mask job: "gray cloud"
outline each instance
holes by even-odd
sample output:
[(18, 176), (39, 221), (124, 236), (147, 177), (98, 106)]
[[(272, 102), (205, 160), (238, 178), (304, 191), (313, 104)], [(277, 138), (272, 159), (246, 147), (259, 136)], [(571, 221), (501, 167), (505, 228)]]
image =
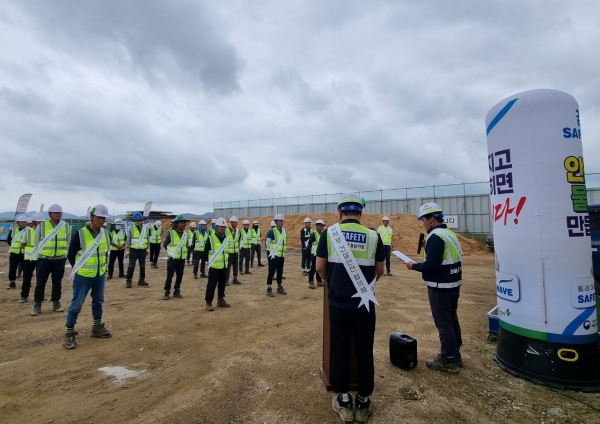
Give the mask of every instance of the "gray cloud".
[(266, 180), (264, 186), (267, 187), (274, 187), (278, 184), (275, 182), (270, 180)]

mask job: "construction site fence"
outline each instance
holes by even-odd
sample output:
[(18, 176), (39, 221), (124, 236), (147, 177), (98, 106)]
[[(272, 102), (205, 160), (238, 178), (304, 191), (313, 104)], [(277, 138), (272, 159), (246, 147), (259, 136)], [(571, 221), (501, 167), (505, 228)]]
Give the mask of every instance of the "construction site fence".
[[(455, 222), (457, 233), (491, 233), (493, 229), (493, 220), (489, 182), (475, 182), (458, 184), (400, 188), (383, 190), (357, 191), (356, 193), (367, 201), (364, 213), (384, 215), (398, 213), (417, 214), (421, 205), (428, 202), (434, 202), (440, 205), (446, 216), (451, 216)], [(278, 213), (285, 214), (300, 214), (310, 216), (314, 221), (320, 213), (336, 212), (339, 199), (342, 193), (327, 194), (219, 202), (213, 203), (214, 216), (228, 218), (232, 216), (245, 217), (273, 216)], [(586, 174), (588, 204), (600, 204), (600, 173)]]

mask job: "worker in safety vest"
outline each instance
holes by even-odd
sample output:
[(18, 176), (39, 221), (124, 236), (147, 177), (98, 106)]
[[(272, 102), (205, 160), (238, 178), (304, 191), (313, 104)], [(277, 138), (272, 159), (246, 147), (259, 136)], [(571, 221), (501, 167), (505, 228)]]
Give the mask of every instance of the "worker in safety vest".
[(22, 246), (26, 236), (28, 227), (27, 226), (27, 222), (28, 218), (24, 215), (18, 215), (15, 220), (16, 224), (10, 233), (7, 242), (10, 247), (9, 252), (9, 271), (8, 275), (9, 281), (9, 285), (7, 289), (16, 289), (17, 270), (24, 260), (24, 250)]
[(198, 268), (200, 264), (201, 278), (208, 278), (205, 271), (206, 265), (206, 261), (204, 257), (205, 242), (208, 235), (207, 224), (205, 220), (201, 220), (199, 223), (199, 228), (195, 235), (194, 255), (193, 259), (194, 263), (193, 273), (194, 279), (198, 279)]
[(30, 315), (35, 316), (41, 314), (41, 303), (44, 299), (44, 293), (47, 281), (51, 275), (52, 285), (51, 300), (53, 304), (53, 311), (60, 312), (64, 310), (61, 305), (60, 301), (62, 292), (62, 279), (64, 275), (65, 265), (67, 258), (67, 248), (70, 235), (70, 225), (62, 220), (63, 211), (60, 205), (54, 204), (49, 207), (48, 212), (49, 219), (38, 225), (35, 231), (35, 248), (34, 253), (38, 253), (38, 259), (36, 273), (36, 285), (34, 293), (34, 304)]
[(156, 220), (150, 228), (150, 259), (151, 267), (158, 268), (157, 262), (161, 248), (162, 232), (163, 230), (161, 221)]
[(309, 238), (313, 231), (311, 228), (312, 219), (307, 216), (304, 220), (304, 227), (300, 231), (300, 240), (302, 252), (301, 261), (301, 267), (303, 275), (308, 275), (311, 267), (310, 262), (310, 256), (311, 248), (309, 245)]
[(121, 219), (117, 218), (111, 228), (108, 232), (111, 244), (107, 274), (107, 281), (113, 278), (114, 267), (115, 261), (118, 261), (119, 273), (117, 278), (125, 278), (124, 267), (124, 263), (125, 249), (127, 237), (127, 230)]
[(209, 267), (208, 274), (208, 280), (205, 297), (206, 304), (205, 311), (215, 311), (212, 305), (215, 289), (217, 289), (218, 295), (217, 307), (227, 308), (231, 306), (225, 299), (225, 292), (228, 264), (228, 258), (227, 247), (229, 240), (227, 233), (227, 225), (224, 218), (219, 218), (211, 221), (216, 225), (216, 230), (206, 237), (204, 255)]
[(283, 295), (287, 294), (282, 285), (283, 270), (286, 250), (287, 250), (287, 232), (283, 229), (284, 219), (284, 215), (277, 213), (274, 218), (275, 227), (270, 230), (266, 237), (266, 242), (269, 252), (270, 259), (267, 280), (267, 296), (274, 297), (272, 286), (273, 277), (277, 274), (277, 293)]
[(405, 267), (422, 273), (422, 277), (428, 288), (429, 301), (434, 323), (439, 333), (441, 351), (435, 359), (427, 360), (426, 365), (432, 369), (456, 374), (463, 365), (460, 349), (462, 345), (461, 330), (457, 314), (458, 303), (462, 281), (462, 250), (457, 236), (444, 223), (444, 213), (437, 203), (425, 203), (420, 209), (418, 217), (428, 234), (424, 252), (424, 263), (407, 262)]
[(324, 285), (320, 276), (316, 271), (316, 253), (319, 241), (323, 230), (325, 226), (323, 219), (318, 219), (315, 224), (316, 226), (316, 231), (312, 231), (310, 236), (308, 245), (311, 247), (310, 258), (311, 258), (310, 262), (311, 266), (308, 276), (309, 288), (315, 289), (314, 278), (316, 273), (317, 285), (322, 286)]
[[(251, 274), (250, 269), (250, 253), (252, 245), (251, 235), (252, 237), (251, 231), (249, 227), (250, 224), (248, 220), (243, 220), (243, 229), (240, 230), (240, 243), (239, 266), (239, 271), (241, 275), (247, 274)], [(244, 260), (245, 262), (245, 269), (244, 266)]]
[(197, 225), (194, 221), (190, 223), (190, 228), (188, 231), (188, 239), (187, 262), (187, 266), (192, 265), (192, 261), (191, 261), (194, 248), (196, 241)]
[(140, 274), (137, 285), (139, 286), (148, 287), (149, 285), (145, 280), (145, 267), (146, 257), (148, 254), (148, 246), (149, 234), (148, 227), (143, 224), (143, 215), (139, 212), (134, 212), (133, 217), (134, 225), (129, 226), (126, 243), (126, 258), (129, 258), (128, 268), (126, 278), (126, 288), (131, 288), (136, 262), (139, 262)]
[(163, 245), (166, 248), (168, 256), (167, 265), (167, 275), (164, 287), (165, 292), (163, 300), (169, 300), (170, 293), (173, 275), (176, 274), (176, 278), (173, 297), (178, 298), (182, 298), (180, 287), (182, 282), (189, 245), (188, 240), (190, 236), (190, 232), (185, 230), (186, 225), (189, 221), (182, 215), (178, 215), (173, 221), (173, 228), (167, 232)]
[(393, 247), (392, 243), (393, 235), (393, 229), (389, 225), (390, 220), (388, 216), (384, 216), (382, 219), (382, 224), (377, 231), (381, 238), (383, 243), (386, 260), (386, 264), (387, 276), (392, 276), (391, 271), (390, 257)]
[(254, 259), (256, 253), (258, 263), (257, 266), (262, 267), (264, 266), (261, 261), (261, 231), (259, 227), (259, 222), (255, 220), (253, 223), (253, 226), (251, 230), (251, 242), (252, 240), (251, 254), (250, 267), (253, 267)]
[(39, 224), (44, 222), (45, 219), (41, 213), (36, 213), (31, 218), (33, 226), (27, 228), (25, 236), (23, 238), (21, 246), (24, 250), (23, 273), (23, 277), (20, 298), (20, 303), (27, 303), (30, 292), (33, 274), (37, 266), (37, 257), (33, 253), (35, 249), (35, 229)]
[(233, 284), (239, 285), (242, 284), (238, 279), (238, 266), (240, 243), (240, 232), (237, 228), (238, 222), (238, 218), (234, 216), (229, 218), (230, 227), (226, 229), (226, 234), (229, 240), (227, 247), (227, 251), (229, 254), (227, 272), (226, 286), (228, 286), (232, 267), (233, 269)]
[(91, 337), (108, 338), (112, 336), (102, 321), (105, 286), (106, 282), (107, 256), (111, 243), (108, 232), (104, 229), (103, 225), (109, 215), (108, 208), (100, 203), (90, 209), (90, 223), (72, 235), (67, 258), (72, 267), (73, 289), (73, 297), (67, 312), (66, 329), (63, 346), (68, 349), (77, 348), (75, 325), (80, 312), (88, 293), (91, 291), (91, 306), (93, 322)]

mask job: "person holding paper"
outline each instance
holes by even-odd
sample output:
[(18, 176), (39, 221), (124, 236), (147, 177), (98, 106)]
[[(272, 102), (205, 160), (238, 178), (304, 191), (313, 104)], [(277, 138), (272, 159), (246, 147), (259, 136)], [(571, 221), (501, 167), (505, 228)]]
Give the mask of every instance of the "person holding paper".
[(424, 262), (418, 263), (410, 261), (406, 262), (406, 268), (422, 273), (422, 277), (428, 288), (429, 301), (434, 322), (438, 330), (441, 346), (441, 350), (436, 358), (426, 361), (426, 365), (431, 369), (453, 373), (458, 373), (463, 364), (460, 349), (462, 343), (461, 330), (457, 314), (458, 301), (462, 282), (462, 250), (456, 234), (444, 225), (443, 212), (439, 205), (435, 203), (427, 203), (420, 207), (418, 219), (422, 221), (428, 234), (424, 254)]
[(6, 289), (16, 289), (17, 270), (24, 260), (24, 249), (22, 245), (25, 241), (25, 237), (27, 233), (27, 217), (24, 215), (18, 215), (16, 218), (16, 226), (12, 229), (6, 242), (10, 245), (9, 256), (9, 271), (8, 275), (9, 279), (9, 287)]
[(146, 287), (150, 285), (145, 280), (145, 267), (146, 257), (148, 254), (148, 242), (149, 238), (147, 225), (143, 225), (143, 215), (139, 212), (134, 212), (133, 217), (134, 225), (130, 227), (127, 235), (126, 248), (127, 251), (126, 256), (129, 260), (128, 268), (126, 278), (126, 288), (132, 288), (132, 280), (135, 270), (136, 262), (139, 262), (140, 274), (137, 285)]
[(230, 304), (225, 299), (225, 292), (229, 255), (227, 249), (229, 239), (226, 232), (227, 226), (226, 222), (224, 218), (212, 219), (212, 223), (216, 225), (216, 229), (207, 235), (206, 240), (204, 253), (208, 268), (208, 283), (206, 289), (205, 299), (206, 303), (205, 308), (206, 311), (215, 311), (212, 305), (215, 290), (217, 287), (218, 295), (217, 307), (229, 308)]
[(108, 208), (101, 203), (90, 209), (90, 221), (87, 226), (74, 233), (70, 243), (67, 257), (72, 267), (72, 271), (70, 279), (73, 278), (73, 297), (67, 313), (66, 328), (63, 345), (67, 349), (77, 348), (75, 326), (77, 319), (87, 295), (91, 291), (91, 303), (93, 322), (91, 337), (109, 338), (113, 335), (106, 329), (102, 321), (106, 276), (107, 256), (110, 246), (110, 240), (108, 232), (104, 230), (103, 225), (109, 215)]
[(189, 246), (188, 240), (190, 236), (190, 232), (185, 230), (186, 225), (189, 221), (182, 215), (178, 215), (173, 221), (173, 225), (172, 229), (168, 231), (165, 239), (163, 245), (167, 251), (168, 256), (167, 265), (167, 275), (164, 287), (165, 292), (163, 300), (169, 300), (170, 293), (173, 275), (176, 274), (176, 278), (173, 297), (178, 298), (182, 298), (180, 288), (184, 272)]
[[(373, 404), (370, 398), (374, 388), (374, 361), (373, 350), (376, 319), (375, 310), (375, 283), (383, 273), (385, 259), (382, 241), (377, 232), (360, 224), (363, 206), (362, 199), (353, 192), (343, 195), (337, 206), (341, 223), (332, 226), (322, 232), (317, 249), (316, 269), (326, 283), (328, 294), (330, 331), (333, 354), (332, 383), (335, 394), (332, 401), (333, 410), (338, 413), (343, 422), (366, 422), (373, 411)], [(352, 397), (349, 392), (350, 357), (353, 338), (358, 367), (358, 391), (354, 409)]]

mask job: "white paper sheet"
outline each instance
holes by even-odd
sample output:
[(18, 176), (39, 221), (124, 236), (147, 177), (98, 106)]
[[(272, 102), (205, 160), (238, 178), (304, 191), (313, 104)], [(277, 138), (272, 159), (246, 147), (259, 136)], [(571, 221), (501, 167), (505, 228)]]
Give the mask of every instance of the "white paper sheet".
[(414, 260), (413, 260), (401, 252), (399, 251), (392, 251), (392, 253), (405, 263), (410, 262), (414, 262)]

